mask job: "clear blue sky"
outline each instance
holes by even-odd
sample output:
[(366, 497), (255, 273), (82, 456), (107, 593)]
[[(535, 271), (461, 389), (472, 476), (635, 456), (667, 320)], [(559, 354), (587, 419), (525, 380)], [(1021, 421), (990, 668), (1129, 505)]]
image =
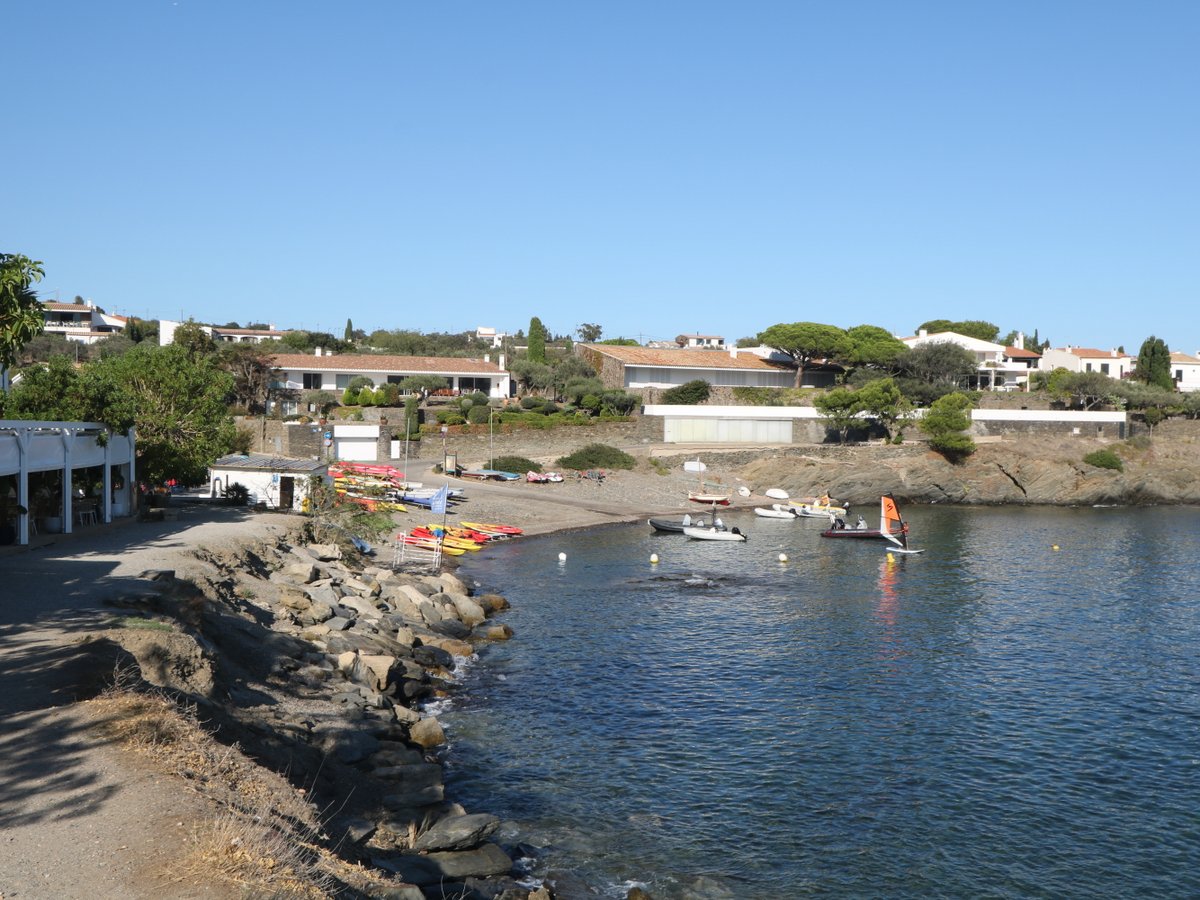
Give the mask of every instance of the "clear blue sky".
[(1073, 345), (1135, 349), (1152, 333), (1185, 353), (1200, 350), (1200, 115), (1200, 2), (700, 2), (431, 2), (368, 0), (340, 3), (210, 0), (40, 1), (9, 4), (5, 14), (6, 139), (0, 248), (45, 261), (42, 299), (86, 297), (116, 313), (219, 322), (255, 320), (341, 333), (349, 316), (357, 327), (451, 331), (525, 328), (534, 314), (555, 334), (598, 322), (607, 337), (667, 338), (696, 331), (738, 339), (778, 322), (812, 320), (847, 327), (867, 322), (906, 335), (927, 318), (982, 319)]

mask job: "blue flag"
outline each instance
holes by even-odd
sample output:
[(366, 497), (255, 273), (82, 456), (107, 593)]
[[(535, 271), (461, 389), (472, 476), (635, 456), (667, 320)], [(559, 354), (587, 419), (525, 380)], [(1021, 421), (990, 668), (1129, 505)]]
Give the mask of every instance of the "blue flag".
[(430, 501), (430, 511), (434, 514), (445, 514), (447, 509), (448, 491), (448, 485), (445, 485), (433, 495)]

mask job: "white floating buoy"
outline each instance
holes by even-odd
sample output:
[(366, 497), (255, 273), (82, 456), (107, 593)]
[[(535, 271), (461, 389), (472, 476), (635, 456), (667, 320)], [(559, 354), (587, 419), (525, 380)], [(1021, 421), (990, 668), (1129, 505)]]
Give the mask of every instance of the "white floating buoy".
[(558, 554), (558, 558), (559, 562), (565, 562), (567, 557), (566, 556), (565, 552), (561, 552)]
[(783, 563), (788, 561), (788, 556), (784, 553), (779, 553), (778, 558), (779, 562)]
[(659, 558), (657, 554), (651, 554), (650, 559), (651, 564), (656, 564), (659, 562)]

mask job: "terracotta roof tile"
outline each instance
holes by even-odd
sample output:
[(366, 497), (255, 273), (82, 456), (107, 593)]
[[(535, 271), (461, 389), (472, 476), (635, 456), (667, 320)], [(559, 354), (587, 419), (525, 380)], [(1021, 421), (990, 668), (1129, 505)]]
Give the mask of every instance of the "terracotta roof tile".
[(793, 370), (789, 365), (762, 359), (748, 350), (739, 352), (735, 358), (727, 351), (695, 349), (654, 349), (643, 347), (586, 344), (585, 347), (629, 365), (702, 369), (738, 369), (772, 371)]
[(349, 354), (316, 356), (312, 354), (280, 354), (273, 356), (275, 367), (284, 370), (327, 371), (369, 371), (403, 373), (458, 374), (505, 374), (504, 370), (494, 363), (476, 359), (378, 355), (363, 355)]
[(1005, 355), (1010, 358), (1021, 359), (1040, 358), (1041, 354), (1036, 352), (1020, 348), (1010, 346), (1005, 348)]

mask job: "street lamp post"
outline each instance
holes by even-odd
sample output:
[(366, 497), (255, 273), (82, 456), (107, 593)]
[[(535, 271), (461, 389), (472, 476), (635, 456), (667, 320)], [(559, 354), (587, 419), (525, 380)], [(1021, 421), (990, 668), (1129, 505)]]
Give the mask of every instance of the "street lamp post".
[(493, 421), (494, 409), (489, 408), (489, 417), (488, 421), (489, 425), (489, 460), (488, 467), (489, 469), (493, 468), (493, 461), (494, 457), (493, 448)]

